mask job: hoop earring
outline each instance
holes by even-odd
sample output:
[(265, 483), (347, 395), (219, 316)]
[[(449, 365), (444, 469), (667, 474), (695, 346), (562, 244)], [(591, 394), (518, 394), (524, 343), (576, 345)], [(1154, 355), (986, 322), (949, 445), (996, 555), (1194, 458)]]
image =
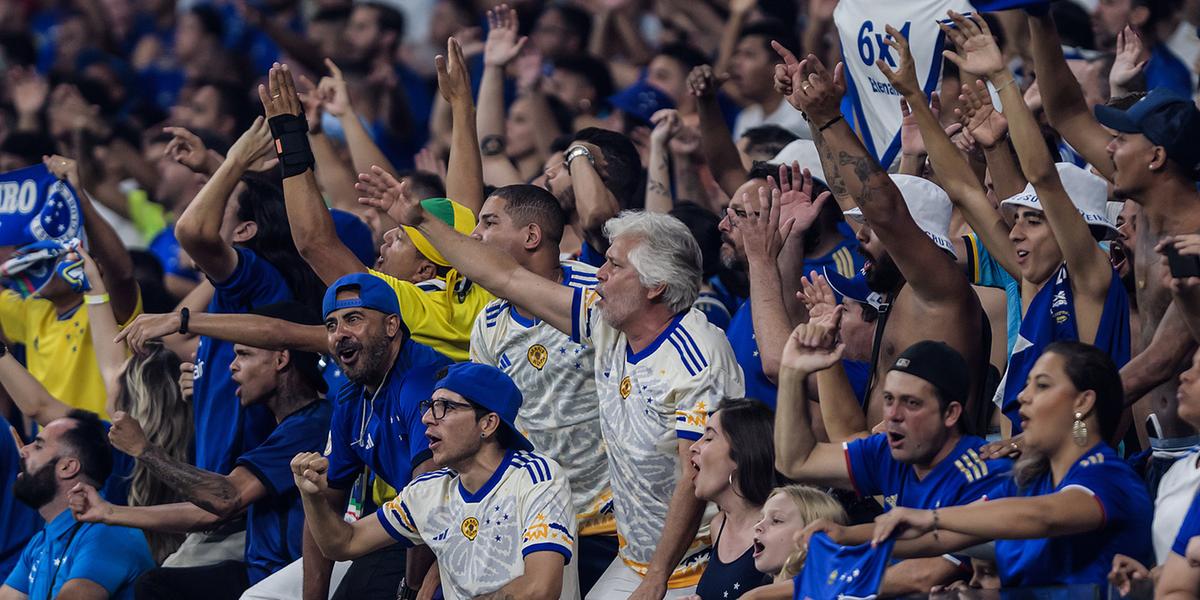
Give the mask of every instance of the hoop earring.
[(1084, 415), (1080, 412), (1075, 412), (1075, 419), (1072, 426), (1072, 434), (1074, 443), (1080, 447), (1086, 446), (1088, 439), (1088, 428), (1086, 424), (1083, 420)]
[(745, 497), (739, 492), (738, 488), (733, 479), (733, 476), (737, 469), (732, 470), (728, 477), (728, 481), (730, 488), (737, 497), (741, 498)]

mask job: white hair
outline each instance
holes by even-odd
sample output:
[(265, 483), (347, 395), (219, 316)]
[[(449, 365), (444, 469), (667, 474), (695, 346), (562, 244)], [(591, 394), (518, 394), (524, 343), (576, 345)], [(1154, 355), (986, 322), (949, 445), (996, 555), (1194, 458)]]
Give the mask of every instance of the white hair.
[(699, 245), (687, 227), (675, 217), (666, 214), (626, 210), (605, 223), (603, 231), (611, 244), (620, 238), (636, 238), (639, 242), (631, 248), (628, 254), (628, 260), (638, 274), (641, 284), (649, 289), (664, 284), (663, 301), (675, 314), (689, 309), (698, 297), (702, 274), (702, 260)]

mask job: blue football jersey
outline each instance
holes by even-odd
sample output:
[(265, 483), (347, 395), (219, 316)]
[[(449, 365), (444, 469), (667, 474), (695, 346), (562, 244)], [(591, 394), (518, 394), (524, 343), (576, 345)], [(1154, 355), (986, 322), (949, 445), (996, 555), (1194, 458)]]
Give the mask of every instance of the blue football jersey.
[(889, 565), (894, 539), (874, 547), (869, 543), (856, 546), (839, 546), (822, 533), (816, 533), (810, 538), (807, 556), (803, 570), (794, 580), (794, 600), (862, 599), (868, 600), (876, 597), (885, 572)]
[(922, 479), (918, 478), (912, 466), (893, 459), (885, 434), (877, 434), (866, 438), (846, 442), (844, 446), (854, 488), (862, 496), (883, 496), (885, 511), (897, 506), (918, 509), (932, 509), (944, 506), (966, 505), (988, 494), (1011, 469), (1011, 461), (1007, 459), (981, 460), (977, 450), (987, 442), (975, 436), (963, 436), (952, 451)]

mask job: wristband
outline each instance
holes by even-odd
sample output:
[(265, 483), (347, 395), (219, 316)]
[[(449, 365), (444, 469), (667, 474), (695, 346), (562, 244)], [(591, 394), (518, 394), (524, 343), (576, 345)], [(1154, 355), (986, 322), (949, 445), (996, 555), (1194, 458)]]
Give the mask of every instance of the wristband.
[(283, 179), (298, 175), (312, 168), (315, 162), (307, 137), (308, 127), (306, 119), (303, 115), (294, 115), (286, 114), (273, 117), (267, 121), (275, 141), (275, 149), (278, 156)]
[(8, 352), (8, 350), (7, 345), (2, 342), (0, 342), (0, 357), (1, 357), (5, 356)]
[(188, 328), (190, 312), (188, 307), (185, 307), (180, 310), (180, 326), (178, 332), (181, 335), (186, 335), (189, 333)]
[(84, 295), (84, 300), (87, 305), (99, 305), (104, 304), (110, 301), (110, 296), (107, 292), (102, 294), (96, 294)]
[(818, 127), (818, 132), (823, 132), (830, 127), (840, 121), (844, 119), (844, 115), (838, 115), (838, 116), (830, 120), (823, 125)]

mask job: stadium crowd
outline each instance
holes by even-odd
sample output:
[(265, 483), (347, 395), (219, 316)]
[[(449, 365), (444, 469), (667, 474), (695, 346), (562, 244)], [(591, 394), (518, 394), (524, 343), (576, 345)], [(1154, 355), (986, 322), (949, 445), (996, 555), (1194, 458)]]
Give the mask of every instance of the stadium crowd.
[(1200, 117), (1200, 0), (515, 0), (2, 0), (0, 15), (0, 409), (13, 436), (0, 441), (0, 599), (375, 599), (752, 600), (927, 595), (969, 598), (1048, 587), (1093, 597), (1200, 598)]

